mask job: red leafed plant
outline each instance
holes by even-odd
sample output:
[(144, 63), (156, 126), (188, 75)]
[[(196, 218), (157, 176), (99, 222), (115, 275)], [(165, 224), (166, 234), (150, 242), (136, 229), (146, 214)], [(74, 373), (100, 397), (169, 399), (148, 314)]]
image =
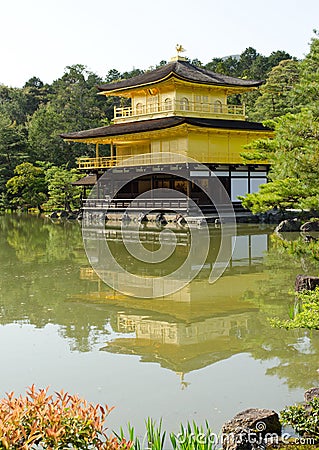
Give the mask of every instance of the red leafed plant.
[(13, 392), (7, 394), (5, 398), (0, 399), (0, 450), (26, 450), (38, 448), (51, 450), (71, 448), (78, 449), (121, 450), (128, 450), (132, 447), (132, 443), (115, 437), (107, 437), (104, 423), (106, 418), (113, 408), (89, 403), (75, 395), (71, 395), (62, 391), (56, 392), (54, 396), (48, 394), (48, 388), (36, 390), (33, 384), (27, 391), (27, 396), (15, 397)]

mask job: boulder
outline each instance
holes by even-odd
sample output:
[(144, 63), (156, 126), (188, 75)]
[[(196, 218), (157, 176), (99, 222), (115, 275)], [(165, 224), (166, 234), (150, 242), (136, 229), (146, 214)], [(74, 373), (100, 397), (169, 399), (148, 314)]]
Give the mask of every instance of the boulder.
[(304, 275), (300, 274), (296, 276), (295, 285), (295, 290), (296, 292), (300, 292), (304, 290), (315, 290), (318, 285), (319, 287), (319, 277)]
[(304, 394), (304, 399), (306, 402), (310, 402), (311, 401), (315, 398), (319, 398), (319, 387), (315, 387), (308, 389)]
[(275, 232), (281, 232), (279, 233), (286, 232), (294, 232), (299, 231), (301, 225), (301, 221), (299, 219), (295, 218), (293, 219), (286, 219), (279, 223), (275, 230)]
[(305, 232), (319, 231), (319, 220), (313, 220), (315, 221), (310, 221), (306, 222), (300, 227), (300, 231)]
[(234, 418), (224, 424), (222, 428), (222, 439), (223, 449), (228, 450), (251, 450), (259, 448), (262, 448), (264, 442), (272, 436), (281, 436), (281, 426), (278, 415), (274, 410), (251, 408), (238, 413)]

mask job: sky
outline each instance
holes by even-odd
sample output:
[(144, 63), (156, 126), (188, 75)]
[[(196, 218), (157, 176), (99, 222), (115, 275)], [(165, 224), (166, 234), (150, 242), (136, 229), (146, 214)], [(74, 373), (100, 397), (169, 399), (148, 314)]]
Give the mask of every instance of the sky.
[(206, 65), (212, 58), (241, 54), (249, 45), (265, 56), (276, 50), (284, 50), (298, 58), (303, 58), (308, 51), (313, 29), (319, 28), (319, 0), (155, 0), (2, 0), (0, 14), (0, 84), (21, 88), (26, 81), (35, 75), (47, 84), (62, 76), (66, 67), (75, 64), (83, 64), (91, 71), (103, 77), (113, 68), (123, 72), (134, 68), (147, 69), (176, 55), (175, 44), (182, 44), (186, 51), (184, 55), (192, 59), (196, 58)]

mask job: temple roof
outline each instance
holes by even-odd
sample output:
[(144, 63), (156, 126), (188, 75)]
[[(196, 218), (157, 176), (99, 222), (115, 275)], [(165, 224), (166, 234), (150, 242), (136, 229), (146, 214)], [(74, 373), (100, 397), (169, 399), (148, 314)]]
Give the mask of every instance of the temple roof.
[(95, 185), (97, 181), (97, 177), (96, 174), (91, 174), (71, 183), (72, 185), (77, 186), (91, 186)]
[(169, 63), (156, 69), (134, 77), (98, 86), (98, 89), (103, 92), (123, 90), (145, 85), (153, 84), (170, 78), (175, 77), (188, 82), (195, 83), (218, 86), (226, 86), (247, 88), (260, 86), (263, 82), (254, 80), (247, 80), (216, 73), (206, 69), (193, 65), (186, 61), (177, 60)]
[(160, 130), (174, 127), (185, 124), (206, 128), (212, 128), (233, 130), (270, 131), (270, 129), (257, 122), (253, 122), (233, 120), (197, 118), (173, 116), (163, 118), (144, 120), (140, 121), (114, 124), (107, 126), (75, 132), (61, 134), (62, 139), (72, 140), (107, 137), (138, 133)]

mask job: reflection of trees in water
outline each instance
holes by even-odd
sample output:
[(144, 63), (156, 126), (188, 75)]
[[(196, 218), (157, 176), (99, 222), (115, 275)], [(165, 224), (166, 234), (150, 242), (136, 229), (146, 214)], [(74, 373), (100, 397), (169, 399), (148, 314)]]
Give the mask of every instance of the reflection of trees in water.
[(282, 379), (287, 381), (288, 386), (292, 388), (296, 387), (309, 388), (314, 385), (318, 385), (319, 379), (319, 375), (317, 371), (319, 368), (318, 356), (319, 350), (319, 343), (318, 334), (315, 336), (308, 336), (308, 332), (303, 330), (299, 332), (299, 336), (296, 336), (294, 344), (285, 345), (283, 349), (278, 351), (278, 357), (280, 358), (280, 362), (266, 372), (270, 375), (275, 375)]
[[(245, 293), (245, 298), (259, 307), (258, 320), (256, 324), (262, 331), (259, 336), (255, 336), (255, 345), (251, 352), (254, 358), (265, 360), (275, 358), (274, 366), (267, 371), (267, 375), (275, 375), (285, 380), (290, 387), (308, 388), (313, 384), (318, 384), (318, 371), (319, 365), (317, 356), (319, 352), (319, 332), (315, 331), (311, 332), (307, 330), (284, 330), (270, 327), (268, 319), (274, 317), (288, 319), (295, 302), (294, 289), (296, 275), (304, 272), (305, 266), (310, 273), (318, 274), (318, 265), (312, 259), (304, 253), (296, 256), (289, 252), (285, 244), (279, 236), (272, 236), (270, 248), (264, 260), (264, 267), (265, 279), (258, 284), (258, 288), (254, 291), (250, 290)], [(286, 237), (292, 240), (299, 239), (300, 235), (291, 233)]]
[(29, 323), (42, 328), (48, 323), (59, 324), (61, 335), (70, 340), (72, 348), (87, 352), (96, 342), (100, 334), (107, 335), (106, 324), (108, 320), (107, 311), (97, 311), (95, 305), (75, 304), (67, 300), (69, 296), (88, 293), (92, 288), (89, 282), (79, 280), (79, 265), (87, 262), (82, 242), (81, 227), (76, 223), (53, 223), (31, 216), (20, 216), (9, 215), (0, 217), (0, 243), (2, 257), (0, 263), (0, 324), (6, 324), (16, 322)]
[(48, 220), (44, 220), (26, 215), (17, 216), (2, 216), (0, 223), (0, 229), (2, 234), (6, 236), (6, 241), (15, 251), (17, 258), (23, 262), (35, 262), (39, 263), (57, 260), (58, 261), (75, 258), (79, 249), (82, 250), (83, 246), (82, 244), (81, 229), (77, 223), (65, 222), (58, 222), (54, 223)]

